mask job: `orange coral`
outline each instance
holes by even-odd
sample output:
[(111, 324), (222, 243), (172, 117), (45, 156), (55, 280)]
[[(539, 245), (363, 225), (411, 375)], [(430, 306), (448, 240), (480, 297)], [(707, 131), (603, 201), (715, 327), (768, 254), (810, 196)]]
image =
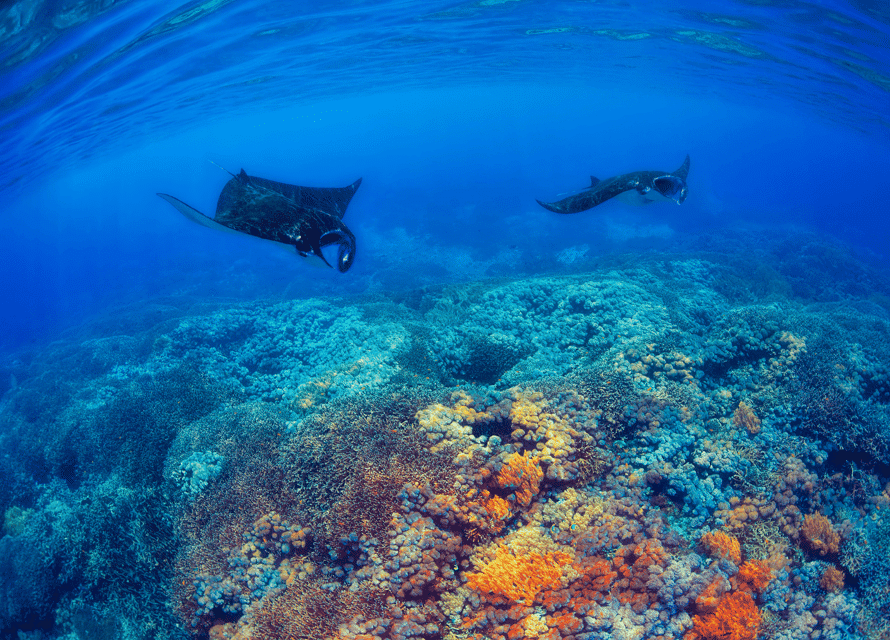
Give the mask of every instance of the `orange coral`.
[[(580, 632), (583, 627), (582, 621), (570, 613), (559, 613), (561, 614), (554, 615), (549, 622), (555, 629), (567, 634), (574, 634)], [(562, 637), (561, 635), (557, 634), (556, 638)]]
[(491, 601), (497, 603), (508, 601), (531, 605), (542, 589), (558, 587), (562, 573), (561, 566), (571, 562), (571, 557), (561, 552), (550, 552), (544, 556), (534, 553), (518, 557), (508, 547), (501, 545), (496, 551), (495, 558), (479, 572), (467, 575), (467, 587), (488, 596)]
[(844, 586), (844, 573), (840, 570), (833, 566), (826, 569), (820, 580), (820, 585), (826, 592), (840, 592)]
[(764, 562), (771, 570), (774, 576), (778, 575), (787, 569), (791, 565), (791, 561), (785, 554), (785, 546), (780, 543), (773, 543), (771, 546), (771, 552)]
[(543, 477), (541, 467), (536, 457), (529, 457), (524, 454), (513, 453), (508, 457), (497, 476), (496, 480), (500, 488), (513, 489), (518, 503), (524, 507), (529, 506), (534, 495), (538, 494), (540, 482)]
[(724, 577), (716, 576), (702, 591), (696, 599), (696, 607), (703, 613), (710, 613), (716, 610), (720, 602), (721, 597), (728, 591), (728, 585)]
[(760, 431), (761, 425), (761, 420), (756, 416), (751, 408), (744, 402), (740, 402), (733, 415), (733, 422), (736, 427), (745, 428), (751, 435), (755, 435)]
[(477, 509), (473, 509), (478, 513), (469, 513), (466, 517), (468, 523), (475, 527), (495, 533), (500, 533), (512, 513), (508, 502), (499, 496), (493, 495), (487, 490), (482, 490), (480, 499), (478, 503), (470, 503), (470, 506), (478, 505)]
[[(495, 495), (491, 495), (486, 489), (482, 493), (482, 499), (481, 504), (490, 517), (501, 521), (507, 518), (510, 514), (510, 510), (509, 503), (505, 500)], [(503, 525), (503, 522), (499, 522), (492, 527), (498, 532)]]
[(759, 560), (748, 560), (740, 568), (739, 572), (731, 580), (734, 588), (751, 593), (755, 592), (762, 593), (773, 579), (773, 573), (767, 561)]
[(581, 576), (571, 584), (568, 589), (545, 592), (541, 598), (541, 604), (551, 610), (559, 607), (568, 605), (573, 609), (582, 613), (587, 611), (593, 603), (602, 603), (609, 595), (617, 574), (612, 568), (612, 563), (606, 559), (587, 556), (575, 566)]
[(702, 544), (710, 555), (728, 559), (736, 565), (740, 564), (741, 560), (741, 552), (739, 540), (731, 535), (719, 531), (704, 534), (701, 539)]
[(829, 554), (836, 554), (839, 548), (840, 538), (839, 534), (835, 531), (830, 521), (823, 515), (817, 513), (805, 516), (800, 528), (800, 534), (810, 548), (821, 556)]
[(620, 602), (630, 604), (634, 612), (641, 613), (649, 608), (655, 596), (654, 592), (647, 589), (647, 584), (652, 574), (651, 567), (665, 564), (667, 554), (659, 540), (655, 539), (646, 539), (639, 543), (625, 546), (617, 550), (612, 562), (617, 575), (615, 586), (617, 590), (617, 597)]
[(695, 616), (693, 630), (686, 635), (686, 640), (756, 640), (761, 620), (761, 615), (750, 594), (742, 591), (730, 593), (721, 598), (714, 612)]

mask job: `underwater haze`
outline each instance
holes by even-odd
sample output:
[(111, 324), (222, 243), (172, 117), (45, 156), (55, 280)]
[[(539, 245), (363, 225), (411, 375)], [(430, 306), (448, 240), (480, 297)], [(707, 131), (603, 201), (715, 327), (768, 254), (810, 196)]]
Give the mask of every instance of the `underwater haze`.
[(879, 1), (730, 0), (715, 2), (476, 0), (470, 2), (11, 0), (0, 12), (0, 639), (624, 640), (880, 640), (890, 633), (890, 10)]

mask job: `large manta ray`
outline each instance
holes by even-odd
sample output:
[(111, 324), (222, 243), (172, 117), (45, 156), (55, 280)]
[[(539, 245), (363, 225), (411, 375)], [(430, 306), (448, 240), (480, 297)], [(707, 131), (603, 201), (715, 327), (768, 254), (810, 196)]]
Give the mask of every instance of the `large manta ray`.
[(682, 205), (688, 194), (686, 180), (691, 160), (687, 154), (682, 166), (672, 173), (661, 171), (638, 171), (617, 176), (603, 180), (591, 176), (591, 185), (583, 191), (556, 202), (548, 203), (537, 201), (542, 207), (557, 213), (568, 214), (580, 212), (594, 207), (611, 198), (618, 196), (632, 204), (646, 204), (657, 201), (672, 201)]
[(220, 230), (247, 234), (293, 247), (302, 258), (319, 260), (331, 267), (322, 252), (322, 247), (338, 243), (337, 269), (345, 273), (352, 265), (355, 255), (355, 236), (342, 221), (347, 206), (361, 183), (361, 178), (344, 188), (315, 188), (298, 186), (247, 175), (243, 170), (227, 182), (219, 196), (215, 218), (211, 218), (171, 195), (161, 193), (157, 194), (190, 219), (204, 226)]

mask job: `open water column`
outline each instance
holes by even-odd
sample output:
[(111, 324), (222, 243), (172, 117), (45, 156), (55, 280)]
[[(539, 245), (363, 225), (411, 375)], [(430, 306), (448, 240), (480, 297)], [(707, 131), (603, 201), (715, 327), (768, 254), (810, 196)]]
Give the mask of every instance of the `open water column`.
[(402, 2), (117, 1), (28, 1), (0, 8), (0, 640), (518, 640), (882, 640), (890, 633), (890, 290), (886, 193), (890, 190), (890, 15), (883, 3), (830, 1), (638, 3), (501, 0)]

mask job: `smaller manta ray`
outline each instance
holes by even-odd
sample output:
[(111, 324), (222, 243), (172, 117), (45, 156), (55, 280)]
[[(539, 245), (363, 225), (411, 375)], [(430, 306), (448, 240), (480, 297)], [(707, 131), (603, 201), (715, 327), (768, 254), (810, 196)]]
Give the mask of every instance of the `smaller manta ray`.
[(292, 246), (301, 257), (332, 267), (322, 252), (322, 247), (338, 243), (337, 269), (345, 273), (354, 262), (356, 241), (354, 235), (342, 221), (346, 208), (361, 183), (361, 178), (344, 188), (315, 188), (298, 186), (247, 175), (243, 169), (238, 175), (233, 174), (222, 190), (218, 199), (215, 218), (211, 218), (171, 195), (161, 193), (157, 194), (190, 219), (206, 227), (253, 236)]
[(682, 166), (672, 173), (660, 171), (640, 171), (624, 174), (603, 180), (591, 176), (591, 185), (581, 192), (552, 203), (537, 202), (544, 208), (557, 213), (566, 214), (578, 213), (596, 206), (616, 196), (632, 204), (647, 204), (657, 201), (672, 201), (682, 205), (688, 194), (686, 179), (690, 165), (690, 159), (687, 155)]

